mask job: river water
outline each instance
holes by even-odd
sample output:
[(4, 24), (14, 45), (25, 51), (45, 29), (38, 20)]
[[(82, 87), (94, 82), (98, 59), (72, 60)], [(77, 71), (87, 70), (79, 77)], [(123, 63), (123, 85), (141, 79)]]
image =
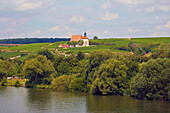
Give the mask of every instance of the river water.
[(31, 89), (20, 87), (19, 88), (13, 87), (0, 87), (0, 113), (170, 113), (170, 105), (168, 102), (152, 101), (134, 99), (130, 97), (126, 96), (97, 96), (81, 93), (58, 92), (50, 90), (32, 89)]

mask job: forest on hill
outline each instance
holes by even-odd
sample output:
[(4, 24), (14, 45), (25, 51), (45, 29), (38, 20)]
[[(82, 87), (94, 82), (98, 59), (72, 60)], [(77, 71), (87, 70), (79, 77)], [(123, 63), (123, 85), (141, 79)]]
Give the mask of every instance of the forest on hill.
[(170, 77), (169, 73), (170, 69), (170, 52), (158, 51), (153, 54), (149, 57), (145, 57), (140, 55), (134, 55), (123, 53), (118, 52), (114, 52), (110, 50), (102, 51), (92, 51), (87, 55), (79, 51), (77, 55), (73, 54), (67, 57), (60, 55), (55, 56), (49, 51), (47, 49), (39, 51), (36, 55), (30, 55), (24, 60), (16, 59), (12, 60), (1, 57), (0, 60), (0, 83), (2, 86), (9, 85), (9, 80), (7, 80), (7, 77), (19, 77), (20, 79), (16, 81), (13, 85), (18, 86), (21, 84), (19, 80), (22, 78), (26, 78), (25, 86), (28, 88), (47, 88), (52, 89), (58, 91), (83, 92), (90, 93), (96, 95), (130, 95), (137, 98), (141, 99), (158, 100), (163, 100), (170, 101), (170, 91), (169, 87), (170, 81)]
[(44, 43), (48, 42), (52, 43), (62, 41), (70, 41), (70, 38), (18, 38), (14, 39), (6, 39), (0, 40), (0, 44), (24, 44), (39, 43)]

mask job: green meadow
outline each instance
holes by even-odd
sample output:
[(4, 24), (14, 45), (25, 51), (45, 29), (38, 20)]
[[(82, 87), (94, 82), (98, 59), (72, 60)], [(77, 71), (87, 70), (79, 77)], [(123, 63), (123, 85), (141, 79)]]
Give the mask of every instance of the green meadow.
[[(112, 48), (127, 47), (130, 42), (133, 42), (138, 45), (142, 47), (142, 46), (153, 45), (155, 45), (151, 47), (152, 52), (160, 51), (159, 50), (159, 45), (161, 50), (169, 51), (170, 47), (170, 37), (166, 37), (162, 38), (133, 38), (129, 39), (125, 38), (117, 39), (119, 38), (104, 39), (92, 40), (91, 38), (90, 42), (94, 43), (98, 43), (96, 45), (92, 45), (88, 47), (75, 47), (66, 49), (58, 48), (59, 44), (67, 44), (67, 42), (66, 41), (51, 43), (40, 43), (28, 44), (17, 46), (0, 46), (0, 57), (8, 58), (13, 57), (24, 54), (29, 54), (29, 55), (33, 54), (37, 54), (39, 50), (48, 49), (56, 54), (59, 52), (59, 53), (72, 54), (70, 53), (76, 54), (80, 51), (82, 51), (84, 53), (89, 53), (92, 51), (98, 50), (101, 51), (109, 50), (117, 52), (127, 53), (130, 52), (125, 50), (111, 49)], [(21, 58), (19, 59), (23, 59), (27, 58), (28, 55), (22, 55), (24, 56)], [(58, 51), (55, 51), (56, 46), (58, 49)]]

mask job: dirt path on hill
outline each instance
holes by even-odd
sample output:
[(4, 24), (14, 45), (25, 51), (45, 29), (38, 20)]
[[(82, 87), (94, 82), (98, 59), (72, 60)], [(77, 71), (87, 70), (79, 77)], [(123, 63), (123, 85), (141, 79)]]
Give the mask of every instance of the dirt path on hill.
[(161, 44), (160, 44), (158, 48), (160, 51)]
[(43, 49), (48, 47), (49, 46), (53, 45), (55, 43), (50, 43), (50, 44), (46, 46), (42, 46), (39, 48)]

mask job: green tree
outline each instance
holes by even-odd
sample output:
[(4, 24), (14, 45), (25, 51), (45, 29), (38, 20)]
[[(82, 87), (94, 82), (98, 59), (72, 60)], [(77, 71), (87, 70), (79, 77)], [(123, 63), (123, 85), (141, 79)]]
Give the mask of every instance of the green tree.
[(71, 82), (69, 86), (69, 89), (74, 92), (81, 92), (85, 91), (85, 86), (84, 79), (82, 78), (74, 78)]
[(61, 63), (62, 62), (64, 61), (64, 57), (60, 56), (57, 56), (54, 62), (54, 67), (56, 70), (57, 72), (57, 68)]
[(151, 48), (147, 46), (147, 47), (144, 48), (145, 52), (147, 53), (151, 52)]
[(53, 89), (58, 90), (56, 91), (61, 91), (68, 90), (69, 82), (69, 77), (67, 75), (63, 75), (61, 76), (60, 76), (56, 78), (54, 78), (51, 84)]
[(37, 56), (40, 55), (46, 56), (48, 60), (54, 61), (54, 57), (52, 53), (49, 51), (47, 50), (49, 49), (44, 49), (46, 50), (39, 51), (37, 55)]
[(128, 45), (129, 48), (132, 48), (132, 46), (134, 43), (135, 42), (130, 42)]
[(95, 36), (94, 35), (93, 40), (97, 40), (98, 38), (99, 37)]
[(170, 100), (170, 99), (168, 96), (170, 92), (169, 93), (170, 74), (169, 76), (170, 70), (170, 60), (165, 58), (166, 59), (162, 59), (158, 58), (160, 59), (152, 59), (145, 63), (144, 61), (140, 66), (139, 71), (139, 72), (131, 81), (130, 87), (131, 91), (131, 95), (135, 97), (143, 99), (144, 98), (151, 99), (166, 100)]
[(69, 75), (70, 67), (68, 62), (63, 62), (57, 67), (57, 71), (59, 76), (64, 75)]
[(16, 88), (17, 87), (20, 87), (20, 83), (18, 79), (15, 83)]
[(161, 58), (170, 58), (170, 50), (167, 52), (163, 51), (165, 50), (161, 50), (159, 51), (154, 53), (150, 56), (154, 59)]
[(79, 51), (76, 57), (78, 60), (81, 60), (86, 57), (84, 55), (81, 51)]
[(2, 77), (6, 77), (10, 76), (10, 77), (16, 74), (17, 72), (18, 65), (16, 63), (7, 61), (0, 60), (0, 79), (4, 78)]
[(73, 45), (75, 47), (78, 43), (79, 42), (73, 41), (69, 43), (71, 44), (69, 45)]
[(84, 41), (83, 40), (79, 40), (78, 42), (80, 46), (81, 44), (81, 47), (84, 43)]
[(128, 69), (128, 68), (125, 63), (122, 62), (112, 58), (108, 60), (100, 66), (99, 70), (95, 72), (94, 77), (94, 81), (91, 88), (91, 93), (94, 94), (99, 94), (106, 95), (110, 94), (119, 95), (123, 95), (127, 87), (127, 83), (126, 79), (127, 77), (126, 72)]
[(7, 80), (8, 79), (4, 78), (1, 83), (1, 86), (5, 86), (7, 82)]
[(51, 60), (46, 60), (48, 59), (44, 56), (40, 55), (38, 56), (34, 59), (29, 59), (31, 60), (26, 61), (23, 67), (23, 73), (25, 76), (25, 77), (29, 79), (29, 82), (26, 84), (33, 84), (30, 86), (33, 86), (35, 84), (42, 84), (44, 82), (46, 84), (50, 84), (54, 76), (56, 76), (56, 72), (51, 62), (49, 61)]
[(85, 70), (86, 68), (85, 74), (86, 72), (85, 79), (85, 83), (89, 88), (92, 83), (93, 81), (94, 72), (98, 70), (100, 65), (105, 61), (110, 58), (111, 58), (113, 54), (112, 53), (111, 51), (92, 51), (88, 57), (87, 58), (88, 60), (84, 63), (85, 65)]

